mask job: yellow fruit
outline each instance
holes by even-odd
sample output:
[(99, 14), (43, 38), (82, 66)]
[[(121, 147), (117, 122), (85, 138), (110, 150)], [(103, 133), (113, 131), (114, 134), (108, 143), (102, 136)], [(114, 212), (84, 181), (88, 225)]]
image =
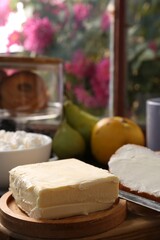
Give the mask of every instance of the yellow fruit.
[(136, 123), (131, 120), (130, 119), (116, 116), (114, 117), (108, 117), (99, 120), (95, 125), (92, 131), (91, 140), (91, 150), (93, 155), (100, 163), (104, 164), (108, 163), (109, 160), (112, 154), (114, 154), (117, 149), (124, 145), (128, 143), (140, 145), (144, 145), (145, 144), (145, 140), (144, 135), (141, 129)]

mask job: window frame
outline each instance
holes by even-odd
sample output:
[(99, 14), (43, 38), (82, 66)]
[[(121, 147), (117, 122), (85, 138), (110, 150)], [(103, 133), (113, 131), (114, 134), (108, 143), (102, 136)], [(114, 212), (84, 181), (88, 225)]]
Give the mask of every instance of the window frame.
[(125, 106), (126, 86), (126, 33), (125, 29), (126, 21), (126, 11), (125, 13), (126, 0), (115, 0), (115, 4), (114, 29), (114, 54), (113, 52), (114, 58), (114, 69), (113, 73), (114, 85), (114, 115), (125, 116)]

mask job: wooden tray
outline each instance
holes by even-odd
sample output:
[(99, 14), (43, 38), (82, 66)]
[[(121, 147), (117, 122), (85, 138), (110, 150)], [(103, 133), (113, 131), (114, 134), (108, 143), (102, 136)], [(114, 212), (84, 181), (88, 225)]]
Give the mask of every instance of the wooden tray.
[(61, 219), (59, 220), (37, 220), (29, 217), (18, 208), (12, 196), (11, 192), (7, 192), (1, 197), (0, 202), (0, 219), (2, 226), (3, 226), (10, 231), (27, 237), (31, 237), (49, 239), (73, 239), (77, 238), (90, 236), (105, 232), (119, 225), (125, 220), (126, 216), (126, 200), (121, 200), (116, 204), (111, 209), (90, 214), (86, 216), (79, 216)]

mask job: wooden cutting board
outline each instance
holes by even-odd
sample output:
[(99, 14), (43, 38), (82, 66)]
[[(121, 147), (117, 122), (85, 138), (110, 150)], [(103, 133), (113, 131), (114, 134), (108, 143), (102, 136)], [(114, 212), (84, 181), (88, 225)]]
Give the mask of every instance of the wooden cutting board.
[(3, 227), (8, 230), (15, 233), (28, 237), (37, 238), (35, 239), (42, 238), (55, 240), (53, 239), (73, 239), (90, 236), (105, 232), (112, 229), (120, 224), (125, 220), (126, 216), (126, 200), (121, 200), (110, 209), (109, 210), (101, 211), (84, 216), (79, 216), (61, 219), (59, 220), (37, 220), (29, 217), (18, 208), (12, 196), (11, 192), (7, 192), (1, 197), (0, 202), (0, 221)]

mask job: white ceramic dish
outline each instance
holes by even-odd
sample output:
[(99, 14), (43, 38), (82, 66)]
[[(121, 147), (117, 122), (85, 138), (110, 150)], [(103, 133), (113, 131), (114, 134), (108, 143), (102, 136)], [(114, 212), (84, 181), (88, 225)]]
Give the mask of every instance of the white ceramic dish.
[(49, 160), (51, 153), (52, 143), (52, 139), (49, 137), (41, 134), (37, 134), (39, 135), (45, 139), (44, 144), (44, 145), (37, 147), (26, 149), (20, 150), (0, 151), (0, 189), (1, 191), (6, 190), (8, 189), (9, 181), (9, 171), (13, 168), (20, 165), (36, 163), (44, 162)]

